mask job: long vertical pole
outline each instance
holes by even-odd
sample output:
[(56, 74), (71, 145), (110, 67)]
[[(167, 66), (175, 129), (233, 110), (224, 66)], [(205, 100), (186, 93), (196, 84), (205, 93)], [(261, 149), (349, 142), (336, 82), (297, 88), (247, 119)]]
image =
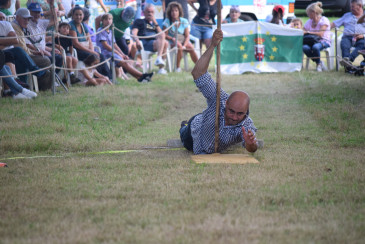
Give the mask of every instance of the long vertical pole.
[(54, 96), (55, 93), (55, 77), (56, 73), (55, 66), (55, 31), (52, 31), (52, 53), (51, 51), (52, 57), (52, 92)]
[[(217, 60), (216, 61), (216, 73), (217, 71), (216, 78), (216, 108), (215, 129), (215, 153), (219, 152), (218, 151), (219, 143), (219, 122), (220, 102), (220, 98), (221, 82), (220, 61), (220, 42), (217, 47), (216, 56)], [(217, 29), (221, 31), (221, 0), (217, 0)]]

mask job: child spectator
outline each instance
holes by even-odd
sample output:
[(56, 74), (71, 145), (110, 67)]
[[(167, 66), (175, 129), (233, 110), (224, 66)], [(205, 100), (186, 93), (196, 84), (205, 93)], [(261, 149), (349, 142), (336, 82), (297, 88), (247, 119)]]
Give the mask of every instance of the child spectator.
[(295, 18), (291, 21), (290, 26), (291, 28), (302, 29), (303, 29), (303, 25), (302, 20), (298, 18)]
[[(72, 39), (64, 37), (56, 37), (55, 39), (55, 43), (56, 47), (60, 50), (64, 50), (66, 54), (66, 65), (68, 69), (74, 69), (69, 71), (70, 76), (71, 84), (74, 84), (80, 82), (80, 81), (75, 75), (73, 70), (77, 67), (78, 60), (74, 57), (72, 56), (73, 50)], [(60, 22), (58, 29), (60, 34), (64, 35), (65, 36), (69, 36), (70, 25), (66, 22), (62, 22), (61, 24)]]
[(244, 21), (239, 18), (241, 14), (239, 7), (240, 6), (234, 5), (230, 8), (230, 12), (229, 17), (228, 17), (221, 22), (224, 23), (233, 23), (242, 22)]
[(269, 23), (277, 24), (283, 26), (284, 24), (283, 19), (285, 11), (285, 8), (281, 5), (277, 5), (273, 7), (272, 14), (266, 17), (266, 22), (271, 22)]
[(0, 0), (0, 12), (2, 12), (7, 16), (12, 15), (12, 14), (9, 10), (9, 9), (11, 5), (11, 0)]
[(129, 59), (128, 55), (124, 54), (116, 43), (112, 38), (112, 31), (109, 29), (107, 29), (102, 32), (100, 32), (103, 28), (110, 25), (113, 21), (113, 16), (108, 13), (101, 16), (102, 26), (98, 30), (99, 34), (97, 36), (97, 41), (96, 43), (101, 49), (102, 54), (107, 58), (112, 57), (112, 47), (114, 44), (114, 58), (118, 67), (122, 67), (123, 69), (134, 77), (140, 82), (149, 82), (154, 73), (149, 73), (143, 74), (139, 71), (133, 67), (128, 63), (129, 62), (124, 61)]
[[(90, 54), (89, 56), (79, 63), (80, 72), (78, 72), (78, 77), (84, 85), (89, 86), (96, 86), (101, 85), (108, 84), (112, 85), (112, 83), (110, 82), (108, 77), (104, 76), (98, 72), (95, 68), (91, 68), (91, 67), (96, 65), (100, 62), (99, 58), (95, 55), (94, 54)], [(93, 77), (95, 76), (96, 78)]]

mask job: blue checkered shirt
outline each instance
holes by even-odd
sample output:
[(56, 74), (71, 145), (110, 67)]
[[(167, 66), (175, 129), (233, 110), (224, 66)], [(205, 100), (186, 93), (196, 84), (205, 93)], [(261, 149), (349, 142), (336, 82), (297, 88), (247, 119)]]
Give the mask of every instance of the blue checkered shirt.
[[(195, 82), (201, 93), (203, 94), (207, 101), (208, 108), (196, 116), (191, 123), (191, 133), (193, 140), (193, 148), (194, 154), (207, 154), (214, 153), (215, 133), (216, 96), (216, 84), (208, 72), (195, 80)], [(247, 131), (249, 128), (254, 134), (257, 130), (253, 123), (252, 119), (248, 116), (242, 121), (238, 125), (226, 126), (224, 118), (225, 104), (228, 98), (228, 94), (221, 89), (220, 94), (219, 128), (219, 144), (218, 151), (220, 152), (226, 149), (230, 146), (239, 142), (242, 142), (242, 146), (245, 147), (245, 142), (243, 138), (242, 127), (243, 125)]]

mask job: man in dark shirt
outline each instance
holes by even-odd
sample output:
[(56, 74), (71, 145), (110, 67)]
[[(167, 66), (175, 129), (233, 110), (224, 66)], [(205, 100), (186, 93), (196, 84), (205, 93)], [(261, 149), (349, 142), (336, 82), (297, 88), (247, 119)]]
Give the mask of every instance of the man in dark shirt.
[(144, 14), (145, 18), (143, 19), (138, 19), (134, 21), (132, 28), (132, 33), (135, 44), (138, 50), (142, 50), (142, 44), (144, 50), (153, 52), (157, 52), (157, 58), (154, 64), (159, 67), (158, 74), (166, 74), (167, 72), (164, 68), (165, 64), (166, 54), (168, 46), (168, 42), (165, 39), (165, 35), (158, 24), (154, 15), (155, 11), (155, 8), (153, 4), (145, 4)]

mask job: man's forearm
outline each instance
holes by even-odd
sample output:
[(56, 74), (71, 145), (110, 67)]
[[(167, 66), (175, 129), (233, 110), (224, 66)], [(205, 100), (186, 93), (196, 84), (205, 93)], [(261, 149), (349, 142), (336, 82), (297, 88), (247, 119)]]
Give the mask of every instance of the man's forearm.
[(196, 63), (194, 68), (192, 71), (192, 75), (194, 79), (195, 80), (207, 72), (209, 65), (211, 59), (215, 48), (215, 46), (211, 45), (208, 48)]

